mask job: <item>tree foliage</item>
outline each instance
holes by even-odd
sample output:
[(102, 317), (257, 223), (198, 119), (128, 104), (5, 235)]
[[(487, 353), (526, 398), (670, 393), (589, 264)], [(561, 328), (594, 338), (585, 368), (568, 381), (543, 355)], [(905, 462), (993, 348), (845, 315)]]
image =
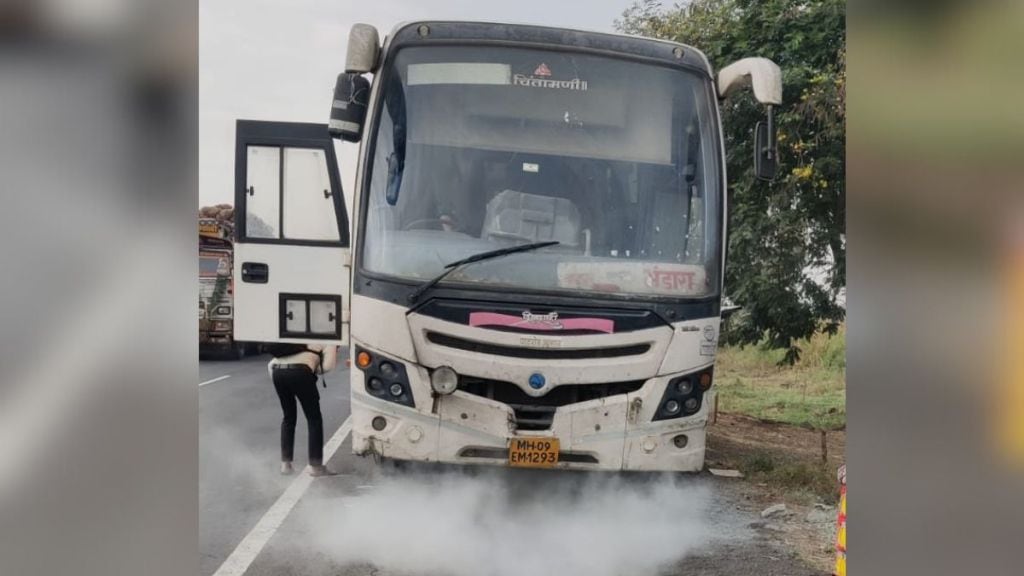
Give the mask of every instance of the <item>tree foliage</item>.
[(765, 115), (748, 90), (721, 103), (729, 182), (729, 230), (726, 294), (743, 307), (725, 337), (732, 343), (746, 344), (760, 342), (769, 347), (788, 349), (783, 362), (795, 362), (800, 351), (795, 342), (821, 329), (833, 333), (846, 314), (836, 297), (845, 289), (845, 0), (697, 0), (665, 9), (657, 0), (638, 0), (615, 25), (623, 32), (685, 43), (704, 51), (716, 71), (739, 58), (758, 56), (770, 58), (783, 69), (783, 103), (776, 112), (780, 164), (777, 178), (771, 183), (758, 182), (753, 176), (753, 127)]

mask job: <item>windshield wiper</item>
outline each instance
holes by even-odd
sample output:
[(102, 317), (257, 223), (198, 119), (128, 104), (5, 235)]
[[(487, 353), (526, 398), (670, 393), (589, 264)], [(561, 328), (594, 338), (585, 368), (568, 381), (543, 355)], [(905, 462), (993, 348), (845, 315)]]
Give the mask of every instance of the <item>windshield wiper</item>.
[(530, 251), (559, 244), (559, 241), (545, 241), (507, 247), (475, 254), (468, 257), (445, 265), (445, 269), (438, 275), (422, 284), (408, 296), (409, 302), (414, 302), (427, 291), (436, 285), (451, 273), (460, 267), (476, 262), (492, 259), (515, 253)]

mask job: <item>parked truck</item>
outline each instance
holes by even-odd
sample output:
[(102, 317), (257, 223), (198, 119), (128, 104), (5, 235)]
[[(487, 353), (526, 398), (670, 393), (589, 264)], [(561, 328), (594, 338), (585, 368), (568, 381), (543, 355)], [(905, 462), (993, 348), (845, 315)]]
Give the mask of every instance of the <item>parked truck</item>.
[(244, 357), (247, 349), (245, 344), (235, 339), (233, 320), (233, 283), (232, 268), (233, 246), (233, 211), (229, 204), (201, 208), (198, 221), (199, 233), (199, 351), (201, 356), (226, 355), (236, 358)]
[[(776, 169), (773, 107), (781, 103), (781, 72), (773, 62), (759, 58), (742, 59), (716, 73), (698, 48), (662, 40), (527, 25), (428, 21), (398, 25), (381, 44), (376, 28), (360, 24), (351, 29), (345, 70), (337, 79), (329, 125), (237, 121), (236, 159), (235, 329), (239, 337), (257, 341), (333, 343), (351, 347), (352, 450), (391, 459), (579, 469), (696, 471), (702, 468), (721, 316), (726, 229), (725, 151), (719, 115), (720, 102), (745, 85), (765, 108), (765, 120), (752, 128), (757, 176), (768, 179)], [(333, 138), (360, 144), (352, 207), (343, 201)]]

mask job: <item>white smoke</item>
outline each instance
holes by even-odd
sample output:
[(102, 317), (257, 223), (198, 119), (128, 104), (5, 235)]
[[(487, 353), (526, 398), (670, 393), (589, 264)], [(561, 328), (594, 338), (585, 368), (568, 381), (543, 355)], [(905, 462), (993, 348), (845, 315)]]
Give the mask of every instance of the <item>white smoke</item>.
[(373, 488), (339, 500), (318, 512), (312, 532), (317, 535), (320, 551), (342, 564), (371, 564), (386, 573), (443, 574), (453, 576), (608, 576), (653, 574), (709, 541), (706, 515), (711, 495), (706, 486), (694, 486), (691, 479), (668, 476), (630, 477), (568, 473), (545, 474), (494, 469), (480, 472), (416, 473), (382, 478)]

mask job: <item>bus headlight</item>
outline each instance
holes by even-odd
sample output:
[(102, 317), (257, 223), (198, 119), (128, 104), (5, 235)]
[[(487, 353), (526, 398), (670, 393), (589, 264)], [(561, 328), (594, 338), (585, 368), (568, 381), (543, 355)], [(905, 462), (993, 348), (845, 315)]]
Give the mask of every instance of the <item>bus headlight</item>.
[(380, 399), (415, 408), (412, 389), (405, 364), (398, 360), (384, 357), (356, 346), (355, 351), (355, 366), (364, 372), (365, 390), (371, 395)]
[(388, 380), (394, 380), (398, 375), (398, 371), (392, 363), (386, 361), (380, 363), (379, 369), (383, 377)]
[(447, 395), (452, 393), (457, 389), (458, 383), (458, 375), (453, 369), (447, 366), (443, 366), (434, 370), (431, 375), (431, 386), (436, 393), (442, 395)]
[(704, 393), (711, 385), (711, 376), (712, 368), (708, 368), (703, 371), (681, 375), (670, 380), (667, 385), (652, 420), (657, 421), (692, 416), (700, 411), (702, 400)]

